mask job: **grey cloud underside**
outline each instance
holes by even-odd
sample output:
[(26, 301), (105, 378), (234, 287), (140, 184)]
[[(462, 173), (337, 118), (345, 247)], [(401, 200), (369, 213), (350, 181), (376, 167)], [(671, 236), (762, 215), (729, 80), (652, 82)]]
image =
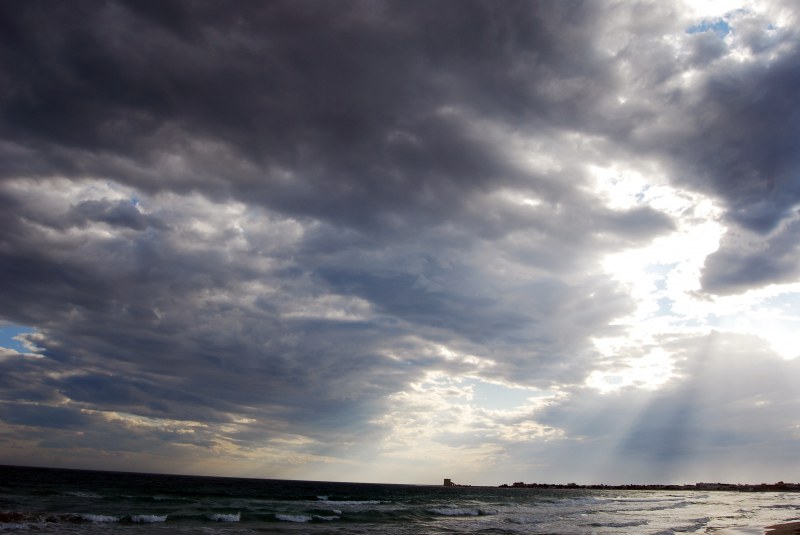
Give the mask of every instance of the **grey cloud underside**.
[(800, 222), (796, 213), (794, 217), (766, 236), (762, 236), (745, 230), (731, 231), (723, 238), (720, 249), (707, 258), (703, 279), (704, 286), (711, 292), (721, 294), (732, 294), (748, 290), (754, 285), (795, 281), (800, 267), (798, 261), (800, 249), (797, 238), (800, 227)]
[[(214, 196), (231, 195), (288, 212), (321, 217), (361, 228), (386, 227), (389, 214), (439, 224), (448, 217), (460, 217), (470, 196), (503, 186), (530, 188), (549, 200), (558, 200), (580, 176), (566, 176), (546, 187), (536, 175), (513, 164), (483, 134), (464, 127), (463, 114), (534, 135), (555, 135), (566, 129), (623, 140), (628, 131), (633, 150), (659, 151), (678, 167), (675, 178), (725, 199), (732, 220), (760, 233), (774, 228), (797, 202), (797, 106), (796, 34), (792, 29), (769, 30), (769, 21), (742, 19), (735, 38), (757, 58), (781, 51), (776, 60), (738, 64), (718, 60), (727, 47), (712, 31), (691, 36), (689, 53), (677, 61), (658, 35), (674, 28), (657, 17), (678, 16), (643, 7), (562, 2), (555, 6), (442, 2), (435, 9), (416, 3), (353, 3), (347, 9), (323, 3), (222, 6), (215, 4), (152, 6), (135, 3), (6, 6), (4, 37), (3, 132), (17, 147), (6, 147), (4, 173), (8, 176), (65, 174), (109, 176), (147, 191), (195, 189)], [(596, 46), (604, 21), (627, 11), (631, 21), (653, 33), (637, 35), (614, 55)], [(667, 82), (694, 66), (709, 69), (699, 86), (688, 91), (672, 88)], [(187, 172), (163, 168), (165, 155), (184, 155), (192, 161)], [(616, 96), (632, 88), (644, 97), (625, 109), (616, 105)], [(621, 76), (623, 65), (636, 68), (633, 80)]]
[[(0, 318), (40, 328), (44, 359), (21, 367), (15, 359), (0, 360), (4, 398), (23, 405), (4, 406), (3, 421), (104, 429), (107, 423), (91, 409), (224, 424), (239, 416), (254, 419), (228, 435), (248, 445), (288, 430), (335, 443), (341, 429), (377, 432), (368, 422), (385, 411), (386, 397), (433, 370), (471, 374), (476, 365), (443, 357), (432, 348), (437, 344), (496, 363), (481, 372), (487, 378), (537, 386), (580, 383), (591, 369), (591, 337), (615, 333), (610, 321), (631, 312), (633, 300), (596, 267), (604, 254), (648, 242), (674, 228), (674, 221), (650, 208), (611, 210), (590, 192), (589, 166), (643, 154), (660, 160), (676, 182), (720, 198), (730, 222), (758, 235), (789, 229), (797, 188), (795, 33), (781, 29), (782, 53), (768, 66), (719, 64), (728, 46), (710, 33), (693, 35), (691, 53), (679, 64), (652, 36), (677, 29), (680, 14), (650, 11), (650, 5), (573, 2), (356, 2), (352, 3), (74, 2), (62, 5), (36, 1), (0, 3), (0, 136)], [(790, 239), (774, 237), (774, 271), (748, 268), (760, 257), (724, 248), (706, 266), (705, 288), (719, 294), (792, 276)], [(701, 84), (683, 93), (663, 89), (687, 65), (710, 67)], [(133, 198), (84, 197), (57, 180), (65, 177), (76, 187), (109, 181)], [(335, 298), (347, 317), (328, 317), (302, 309), (325, 297)], [(615, 51), (597, 45), (608, 28), (623, 32), (630, 44)], [(780, 43), (759, 42), (759, 27), (748, 27), (747, 38), (757, 54), (770, 54)], [(225, 205), (242, 204), (244, 229), (232, 225)], [(207, 213), (192, 212), (194, 194), (210, 203)], [(629, 104), (621, 107), (616, 96), (633, 89)], [(535, 201), (531, 205), (509, 202), (507, 196)], [(73, 409), (54, 407), (66, 396)]]
[[(504, 184), (530, 188), (532, 176), (510, 163), (498, 149), (464, 127), (463, 119), (442, 112), (450, 110), (542, 132), (594, 107), (603, 71), (594, 63), (586, 37), (567, 47), (560, 46), (552, 25), (572, 25), (575, 37), (592, 12), (567, 3), (541, 18), (521, 4), (501, 10), (483, 3), (445, 3), (430, 11), (415, 4), (354, 4), (351, 11), (322, 3), (231, 9), (210, 3), (195, 9), (168, 9), (170, 16), (135, 5), (110, 5), (101, 10), (91, 3), (44, 15), (34, 7), (10, 16), (7, 54), (12, 65), (4, 115), (7, 137), (33, 151), (27, 162), (9, 161), (9, 174), (68, 174), (109, 176), (148, 191), (196, 189), (213, 196), (233, 196), (288, 212), (325, 218), (361, 228), (383, 228), (391, 215), (439, 224), (449, 216), (458, 218), (468, 198)], [(570, 104), (553, 106), (553, 96), (540, 95), (537, 79), (557, 79), (563, 76), (586, 88), (572, 96)], [(164, 169), (160, 161), (166, 154), (186, 155), (193, 163), (185, 174)], [(14, 27), (13, 21), (45, 26), (35, 35)], [(555, 185), (552, 192), (537, 186), (537, 192), (557, 199), (564, 186)], [(180, 32), (159, 17), (182, 20)], [(69, 33), (59, 29), (66, 19), (75, 29)]]

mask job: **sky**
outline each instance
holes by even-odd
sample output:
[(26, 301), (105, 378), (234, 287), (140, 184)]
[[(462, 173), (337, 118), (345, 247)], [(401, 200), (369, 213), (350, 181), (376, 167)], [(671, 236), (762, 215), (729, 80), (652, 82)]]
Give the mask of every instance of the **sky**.
[(792, 0), (677, 1), (241, 1), (11, 0), (0, 9), (0, 464), (336, 481), (493, 485), (517, 481), (589, 484), (800, 481), (800, 362), (797, 335), (800, 318), (800, 4)]

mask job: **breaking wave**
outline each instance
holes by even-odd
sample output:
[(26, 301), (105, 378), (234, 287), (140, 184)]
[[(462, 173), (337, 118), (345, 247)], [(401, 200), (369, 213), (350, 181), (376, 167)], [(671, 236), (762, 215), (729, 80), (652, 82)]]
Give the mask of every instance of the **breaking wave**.
[(313, 518), (312, 516), (306, 515), (277, 514), (275, 514), (275, 519), (281, 521), (299, 523), (303, 523), (310, 522)]
[(140, 514), (136, 515), (131, 515), (126, 518), (133, 523), (157, 523), (166, 522), (168, 515), (155, 515)]
[(220, 522), (239, 522), (242, 514), (238, 512), (234, 514), (213, 514), (207, 515), (208, 519), (213, 521)]

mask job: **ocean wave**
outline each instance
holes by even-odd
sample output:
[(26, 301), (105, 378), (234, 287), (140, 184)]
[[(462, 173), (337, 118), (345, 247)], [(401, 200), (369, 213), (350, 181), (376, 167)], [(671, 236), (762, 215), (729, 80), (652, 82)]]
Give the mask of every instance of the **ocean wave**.
[(325, 521), (333, 521), (338, 520), (341, 518), (339, 516), (331, 515), (314, 515), (313, 518), (314, 520)]
[(346, 511), (356, 513), (362, 513), (379, 510), (384, 511), (388, 508), (392, 508), (389, 502), (377, 500), (321, 500), (314, 503), (309, 509), (318, 509), (326, 511), (330, 511), (338, 515), (342, 515), (342, 511)]
[(127, 518), (130, 522), (135, 523), (157, 523), (166, 522), (168, 515), (152, 515), (140, 514), (138, 515), (129, 515)]
[(12, 511), (5, 512), (0, 512), (0, 523), (4, 524), (8, 524), (17, 523), (27, 520), (29, 515), (24, 513)]
[[(672, 534), (679, 533), (699, 533), (701, 529), (705, 532), (713, 530), (715, 531), (715, 528), (709, 528), (708, 524), (712, 519), (709, 517), (701, 517), (697, 518), (684, 519), (682, 524), (677, 525), (673, 525), (670, 530), (664, 533)], [(680, 522), (682, 520), (674, 519)], [(653, 535), (659, 535), (658, 533)]]
[(687, 507), (693, 504), (687, 501), (681, 501), (665, 505), (648, 507), (645, 511), (655, 511), (662, 510), (677, 509)]
[(480, 516), (481, 513), (479, 509), (463, 508), (434, 508), (432, 509), (428, 509), (428, 512), (435, 514), (446, 516)]
[(649, 498), (629, 497), (619, 496), (615, 497), (612, 501), (627, 503), (654, 503), (672, 501), (685, 501), (687, 497), (681, 496), (671, 496), (667, 496), (654, 498)]
[(326, 505), (331, 506), (349, 506), (372, 505), (378, 505), (384, 502), (377, 500), (360, 500), (362, 501), (354, 500), (320, 500), (325, 502)]
[(242, 513), (238, 512), (234, 514), (212, 514), (206, 516), (210, 520), (218, 522), (239, 522)]
[(0, 522), (0, 532), (5, 531), (16, 531), (25, 529), (29, 529), (30, 525), (28, 524), (8, 523)]
[(96, 493), (88, 491), (68, 491), (64, 493), (64, 495), (82, 498), (100, 498), (101, 496)]
[(4, 512), (0, 512), (0, 531), (16, 531), (24, 529), (30, 529), (31, 525), (39, 524), (43, 522), (39, 517), (31, 514), (12, 511), (8, 511)]
[(281, 514), (279, 513), (275, 515), (276, 520), (288, 522), (300, 523), (304, 523), (309, 522), (314, 518), (308, 515), (301, 515)]
[(593, 527), (606, 528), (636, 527), (635, 526), (647, 525), (649, 521), (643, 520), (639, 520), (635, 521), (629, 521), (607, 522), (594, 522), (589, 525)]
[(19, 526), (31, 527), (46, 524), (69, 524), (92, 523), (106, 523), (119, 522), (122, 517), (108, 515), (84, 513), (77, 514), (73, 513), (56, 513), (24, 512), (8, 511), (6, 512), (0, 512), (0, 525), (5, 529), (11, 529), (11, 526), (18, 526), (14, 529), (23, 529)]
[(121, 517), (116, 516), (97, 514), (81, 514), (77, 516), (79, 516), (82, 520), (93, 523), (106, 523), (119, 522)]
[(516, 516), (512, 517), (506, 518), (506, 522), (514, 524), (523, 525), (529, 525), (536, 524), (540, 522), (540, 520), (532, 516)]

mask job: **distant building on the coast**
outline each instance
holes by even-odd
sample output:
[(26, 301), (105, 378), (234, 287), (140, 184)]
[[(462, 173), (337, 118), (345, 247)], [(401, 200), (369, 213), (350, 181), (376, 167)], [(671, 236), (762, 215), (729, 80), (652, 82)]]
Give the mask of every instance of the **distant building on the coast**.
[(470, 487), (471, 485), (460, 484), (452, 482), (453, 481), (449, 478), (445, 478), (444, 481), (443, 486), (448, 487)]

